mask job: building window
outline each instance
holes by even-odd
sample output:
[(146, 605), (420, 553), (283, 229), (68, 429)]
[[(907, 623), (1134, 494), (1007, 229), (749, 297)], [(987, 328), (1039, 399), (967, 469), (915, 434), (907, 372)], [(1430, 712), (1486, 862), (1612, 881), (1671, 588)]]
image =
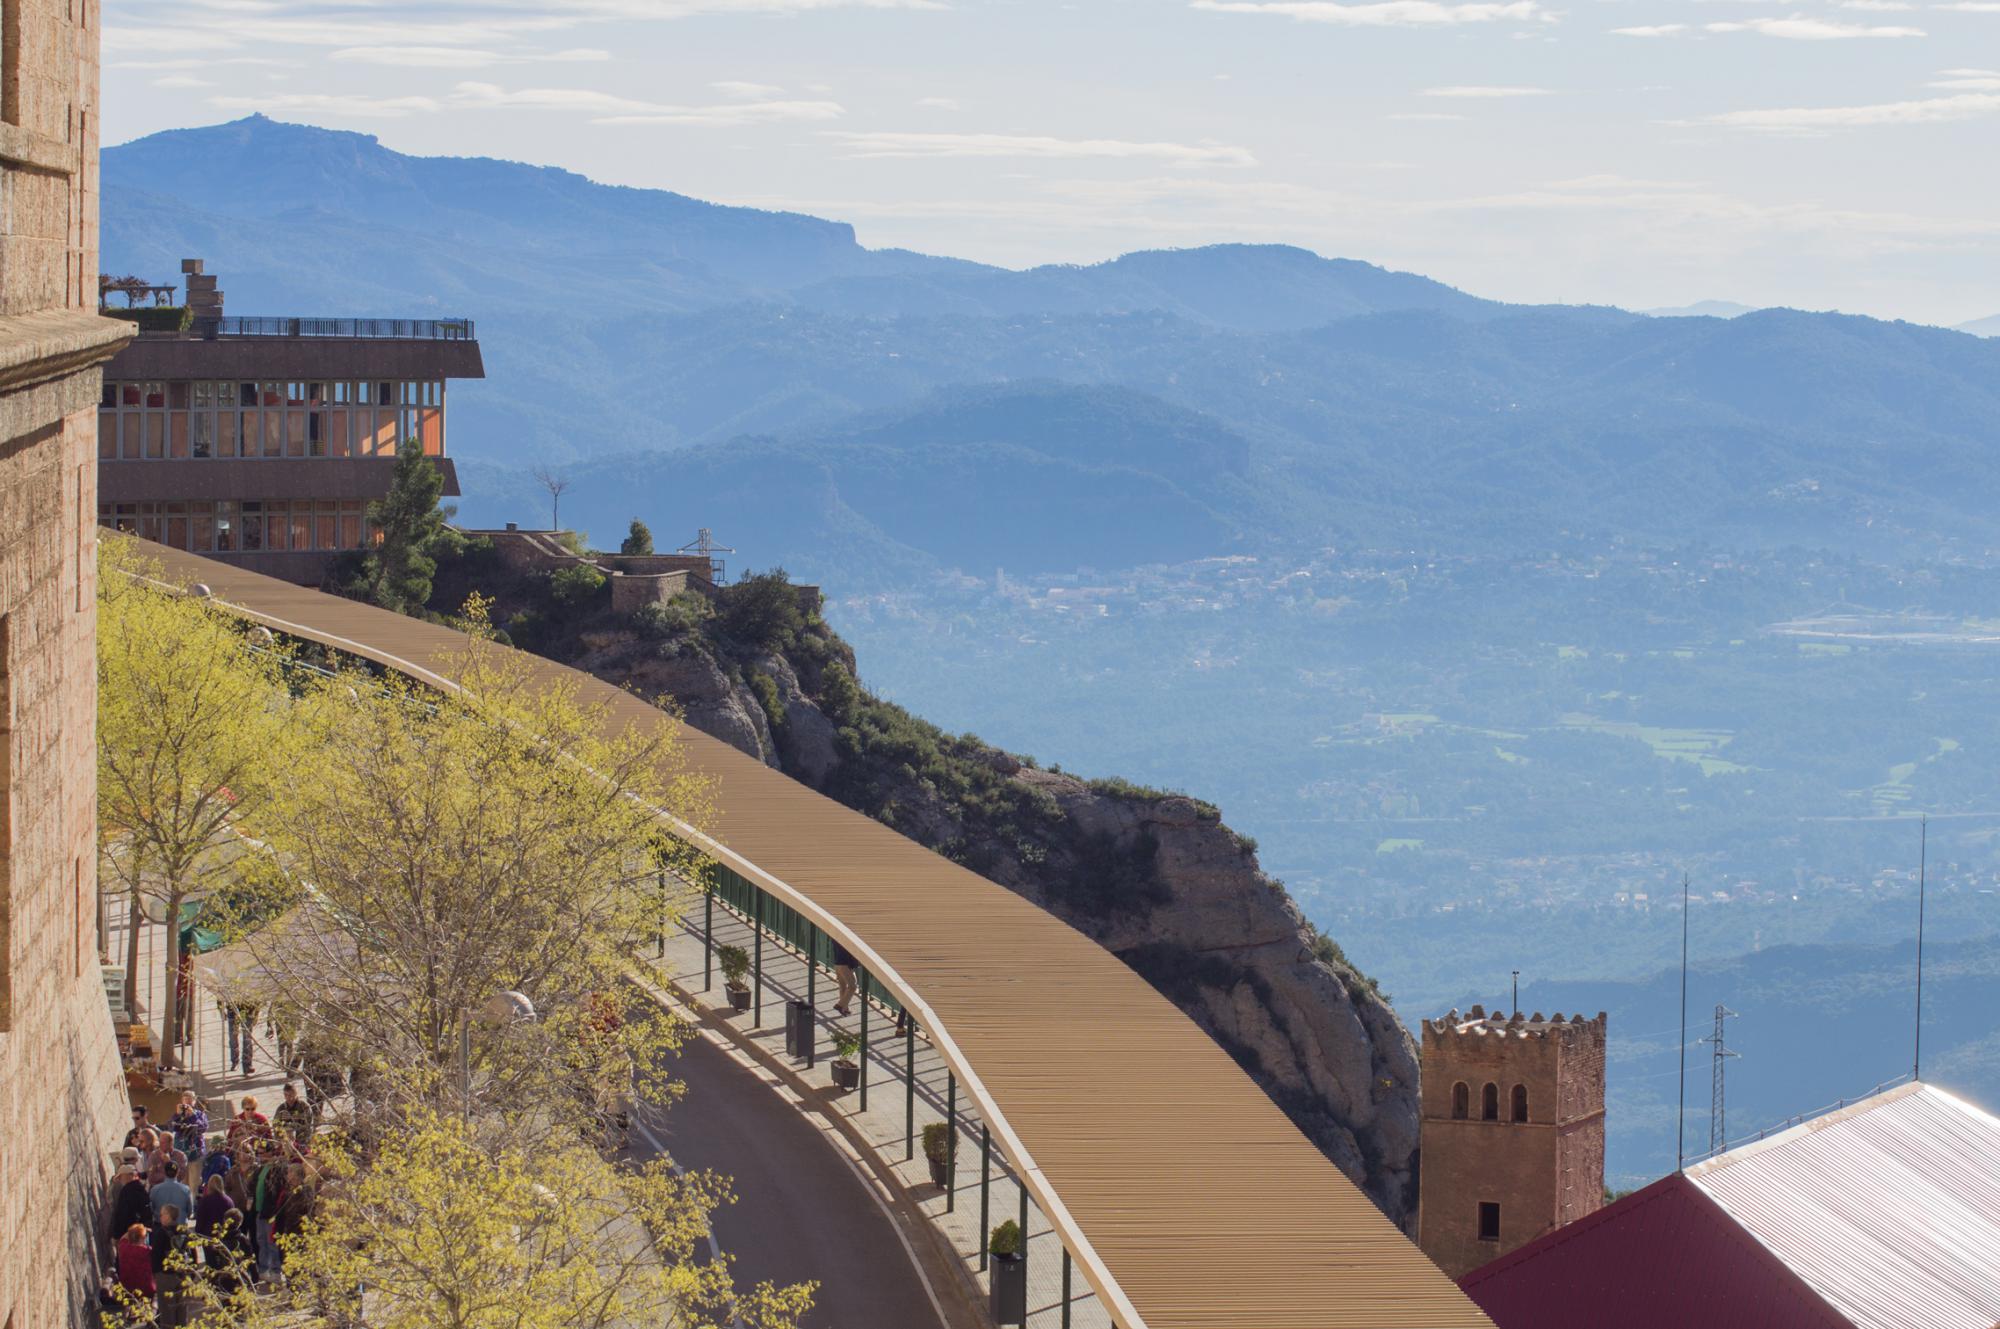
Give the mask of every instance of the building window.
[(1516, 1123), (1525, 1123), (1529, 1121), (1528, 1092), (1524, 1084), (1517, 1084), (1512, 1088), (1511, 1101), (1511, 1120)]
[(1461, 1081), (1454, 1083), (1451, 1094), (1451, 1117), (1455, 1120), (1466, 1120), (1469, 1115), (1469, 1087), (1466, 1082)]
[(1483, 1201), (1478, 1203), (1477, 1212), (1477, 1236), (1480, 1241), (1497, 1243), (1500, 1239), (1500, 1203)]
[(1482, 1089), (1482, 1101), (1481, 1120), (1486, 1121), (1499, 1121), (1499, 1097), (1497, 1085), (1489, 1081)]

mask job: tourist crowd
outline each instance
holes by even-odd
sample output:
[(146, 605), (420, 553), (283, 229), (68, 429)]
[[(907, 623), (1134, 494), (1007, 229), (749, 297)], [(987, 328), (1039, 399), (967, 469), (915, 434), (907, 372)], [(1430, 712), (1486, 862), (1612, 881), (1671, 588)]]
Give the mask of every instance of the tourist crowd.
[(247, 1286), (282, 1283), (285, 1241), (312, 1212), (318, 1176), (313, 1153), (315, 1112), (294, 1082), (285, 1084), (282, 1101), (268, 1117), (254, 1096), (245, 1096), (221, 1129), (213, 1129), (207, 1112), (189, 1090), (166, 1123), (155, 1125), (143, 1106), (136, 1106), (112, 1186), (107, 1236), (112, 1268), (102, 1292), (105, 1307), (133, 1324), (188, 1325), (196, 1279), (225, 1296)]

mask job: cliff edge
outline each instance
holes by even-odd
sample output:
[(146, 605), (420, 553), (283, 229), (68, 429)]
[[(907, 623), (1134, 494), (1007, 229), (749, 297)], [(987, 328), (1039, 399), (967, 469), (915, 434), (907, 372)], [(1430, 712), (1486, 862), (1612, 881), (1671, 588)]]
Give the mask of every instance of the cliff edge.
[(514, 641), (650, 697), (671, 697), (691, 724), (1028, 898), (1097, 940), (1134, 968), (1227, 1049), (1307, 1135), (1399, 1225), (1415, 1225), (1419, 1070), (1414, 1044), (1378, 991), (1300, 912), (1280, 883), (1259, 870), (1254, 844), (1234, 833), (1205, 801), (1109, 779), (1087, 780), (995, 748), (970, 735), (952, 736), (860, 688), (853, 652), (778, 573), (742, 579), (711, 598), (691, 593), (623, 615), (610, 610), (608, 593), (573, 575), (564, 587), (545, 574), (499, 576), (475, 551), (441, 572), (436, 604), (475, 588), (498, 598), (496, 615)]

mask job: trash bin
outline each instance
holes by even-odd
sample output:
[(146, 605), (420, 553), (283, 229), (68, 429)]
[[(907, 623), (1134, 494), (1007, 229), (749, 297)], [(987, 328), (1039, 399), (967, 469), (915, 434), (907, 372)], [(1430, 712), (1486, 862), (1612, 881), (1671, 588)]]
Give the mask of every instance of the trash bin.
[(814, 1035), (813, 1008), (805, 1001), (795, 1000), (788, 1003), (786, 1027), (786, 1051), (789, 1056), (801, 1060), (808, 1059), (813, 1049)]

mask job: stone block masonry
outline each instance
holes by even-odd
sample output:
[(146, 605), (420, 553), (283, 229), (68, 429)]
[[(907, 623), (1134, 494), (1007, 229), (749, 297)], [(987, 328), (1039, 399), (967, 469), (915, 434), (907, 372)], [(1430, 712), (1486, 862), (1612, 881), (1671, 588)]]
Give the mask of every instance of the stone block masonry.
[(95, 606), (96, 412), (100, 365), (132, 334), (129, 327), (96, 316), (98, 0), (7, 0), (0, 14), (0, 1177), (0, 1327), (27, 1329), (96, 1323), (94, 1286), (106, 1252), (100, 1230), (111, 1149), (123, 1141), (128, 1103), (99, 965), (95, 781)]

